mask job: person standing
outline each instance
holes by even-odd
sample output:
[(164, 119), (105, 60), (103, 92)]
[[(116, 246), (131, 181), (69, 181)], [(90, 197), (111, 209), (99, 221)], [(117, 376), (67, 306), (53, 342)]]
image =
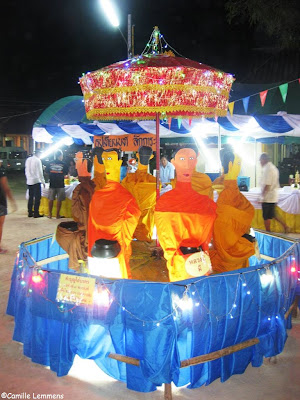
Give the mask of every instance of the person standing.
[(8, 251), (7, 250), (2, 248), (1, 244), (3, 228), (5, 217), (7, 214), (7, 199), (8, 197), (11, 202), (12, 206), (12, 212), (16, 211), (17, 209), (16, 203), (14, 199), (9, 186), (8, 183), (5, 169), (2, 166), (3, 160), (0, 160), (0, 254), (4, 254)]
[(271, 231), (271, 220), (274, 219), (278, 221), (283, 226), (286, 233), (290, 231), (290, 229), (281, 218), (277, 215), (275, 210), (278, 200), (278, 188), (280, 187), (279, 180), (279, 172), (276, 166), (271, 162), (267, 153), (262, 153), (260, 157), (260, 163), (262, 167), (261, 186), (261, 196), (262, 208), (264, 223), (266, 231)]
[(162, 156), (161, 158), (160, 169), (160, 180), (163, 185), (171, 182), (171, 180), (175, 178), (175, 169), (171, 162), (169, 162), (166, 156)]
[(37, 218), (44, 216), (39, 214), (39, 210), (41, 198), (41, 182), (45, 186), (45, 181), (43, 173), (42, 163), (40, 159), (41, 152), (37, 149), (34, 154), (26, 160), (25, 167), (25, 171), (26, 181), (29, 193), (28, 206), (28, 217), (32, 217)]
[(50, 184), (48, 196), (49, 202), (49, 213), (48, 218), (52, 219), (53, 202), (57, 196), (57, 202), (56, 215), (56, 219), (63, 218), (60, 214), (61, 205), (65, 198), (65, 190), (64, 179), (65, 175), (68, 175), (68, 168), (67, 164), (63, 162), (63, 154), (61, 150), (57, 150), (55, 154), (55, 159), (52, 161), (50, 161), (46, 168), (46, 171), (49, 175)]

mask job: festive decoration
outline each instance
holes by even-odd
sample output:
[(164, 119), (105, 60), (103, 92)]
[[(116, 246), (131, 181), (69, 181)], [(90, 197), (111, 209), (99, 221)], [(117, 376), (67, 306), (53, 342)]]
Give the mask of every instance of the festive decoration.
[(249, 102), (250, 98), (250, 96), (249, 96), (247, 97), (246, 97), (242, 99), (245, 112), (247, 113), (248, 109)]
[(79, 79), (84, 96), (86, 112), (88, 119), (112, 120), (141, 119), (152, 119), (160, 112), (162, 120), (173, 116), (181, 117), (225, 116), (227, 111), (229, 93), (234, 79), (231, 75), (216, 69), (189, 59), (175, 56), (172, 51), (165, 52), (164, 48), (171, 47), (165, 40), (156, 26), (150, 38), (141, 55), (109, 66), (93, 72), (89, 72)]
[(233, 114), (234, 106), (234, 102), (232, 102), (228, 104), (228, 108), (232, 117)]
[(146, 55), (117, 63), (94, 72), (88, 73), (80, 79), (81, 88), (84, 95), (86, 112), (89, 119), (109, 120), (114, 119), (150, 119), (155, 117), (156, 112), (165, 112), (167, 117), (172, 116), (182, 117), (189, 116), (197, 117), (202, 116), (212, 117), (216, 115), (222, 116), (226, 115), (229, 94), (233, 80), (232, 76), (200, 63), (187, 59), (163, 55)]
[(288, 89), (288, 83), (287, 83), (280, 85), (279, 88), (284, 104), (286, 101), (286, 100)]
[(261, 92), (260, 93), (260, 98), (262, 106), (263, 107), (265, 103), (267, 94), (268, 92), (268, 90), (266, 90)]
[[(55, 301), (59, 282), (62, 272), (72, 278), (81, 276), (68, 270), (67, 259), (51, 262), (51, 257), (61, 254), (61, 250), (52, 239), (52, 235), (37, 239), (35, 243), (23, 243), (20, 249), (20, 258), (14, 268), (7, 312), (15, 318), (14, 340), (24, 343), (24, 353), (38, 363), (49, 366), (60, 376), (67, 374), (72, 365), (75, 353), (84, 358), (91, 358), (114, 378), (122, 380), (127, 366), (114, 363), (106, 356), (110, 353), (129, 354), (143, 361), (140, 368), (135, 368), (126, 375), (127, 386), (133, 390), (152, 391), (161, 383), (174, 380), (174, 376), (179, 377), (179, 386), (190, 384), (194, 387), (199, 387), (200, 383), (208, 384), (220, 376), (230, 376), (245, 369), (249, 363), (260, 367), (264, 357), (280, 353), (283, 349), (286, 337), (286, 329), (291, 327), (290, 312), (297, 282), (298, 274), (291, 272), (291, 266), (298, 267), (300, 244), (258, 233), (257, 238), (265, 255), (277, 257), (273, 262), (221, 275), (212, 275), (174, 283), (147, 282), (103, 279), (95, 277), (93, 305), (71, 304), (67, 301)], [(197, 367), (200, 373), (196, 374), (188, 368), (181, 370), (178, 356), (206, 354), (257, 337), (256, 345), (250, 349), (245, 358), (245, 351), (235, 353), (234, 360), (224, 364), (220, 358), (212, 363)], [(43, 291), (38, 284), (30, 287), (31, 277), (40, 271), (37, 265), (30, 253), (39, 257), (47, 254), (50, 263), (43, 266), (43, 277), (47, 285)], [(211, 368), (211, 377), (207, 375), (207, 368)]]

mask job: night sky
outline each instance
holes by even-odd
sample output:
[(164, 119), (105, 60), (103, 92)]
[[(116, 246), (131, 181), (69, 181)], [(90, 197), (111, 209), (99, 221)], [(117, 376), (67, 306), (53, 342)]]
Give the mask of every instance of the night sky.
[[(127, 54), (126, 45), (118, 29), (111, 26), (102, 11), (98, 0), (32, 0), (24, 1), (10, 0), (1, 5), (2, 21), (7, 23), (1, 27), (1, 50), (2, 48), (0, 83), (1, 90), (0, 99), (0, 134), (5, 130), (19, 130), (22, 125), (26, 130), (42, 111), (35, 111), (42, 109), (60, 98), (71, 95), (82, 95), (77, 79), (85, 72), (95, 70), (126, 58)], [(114, 0), (120, 19), (122, 32), (127, 38), (127, 14), (131, 12), (135, 30), (135, 54), (141, 53), (151, 34), (154, 25), (158, 25), (166, 40), (180, 53), (186, 57), (218, 68), (235, 75), (237, 81), (246, 82), (250, 79), (249, 66), (258, 56), (257, 48), (263, 48), (271, 42), (263, 33), (246, 25), (228, 25), (223, 0)], [(8, 119), (3, 117), (29, 112), (29, 116), (21, 116)]]

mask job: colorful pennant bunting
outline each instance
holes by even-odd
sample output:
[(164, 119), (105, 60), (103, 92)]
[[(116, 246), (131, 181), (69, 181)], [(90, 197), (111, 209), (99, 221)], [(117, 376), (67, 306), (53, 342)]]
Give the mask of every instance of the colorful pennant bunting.
[(232, 102), (228, 104), (228, 108), (232, 117), (233, 114), (234, 106), (234, 102)]
[(250, 96), (249, 96), (247, 97), (246, 97), (242, 99), (245, 112), (247, 115), (248, 110), (249, 100), (250, 100)]
[(266, 101), (266, 97), (268, 92), (268, 90), (267, 90), (260, 92), (260, 98), (262, 107), (264, 107), (265, 101)]
[(284, 104), (286, 101), (286, 100), (288, 89), (288, 83), (287, 83), (280, 85), (279, 88)]
[(178, 127), (180, 130), (182, 122), (182, 118), (180, 117), (177, 119), (178, 123)]

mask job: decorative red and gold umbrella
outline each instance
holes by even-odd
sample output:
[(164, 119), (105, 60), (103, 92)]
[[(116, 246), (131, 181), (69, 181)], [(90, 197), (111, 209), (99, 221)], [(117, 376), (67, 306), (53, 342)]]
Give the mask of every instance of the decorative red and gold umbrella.
[(189, 59), (165, 54), (147, 54), (128, 60), (116, 63), (93, 72), (89, 72), (80, 79), (81, 88), (84, 96), (87, 118), (101, 120), (155, 119), (157, 112), (163, 117), (178, 117), (185, 118), (225, 116), (227, 112), (229, 94), (234, 78), (229, 74)]
[[(116, 63), (93, 72), (89, 72), (79, 79), (84, 97), (87, 118), (94, 120), (136, 120), (156, 119), (156, 146), (157, 152), (156, 163), (157, 168), (159, 172), (159, 118), (195, 118), (225, 116), (227, 113), (229, 93), (234, 79), (232, 75), (192, 60), (182, 57), (177, 57), (171, 52), (161, 54), (163, 49), (161, 42), (162, 36), (156, 26), (146, 47), (150, 52), (134, 58)], [(156, 189), (159, 190), (159, 182)]]

